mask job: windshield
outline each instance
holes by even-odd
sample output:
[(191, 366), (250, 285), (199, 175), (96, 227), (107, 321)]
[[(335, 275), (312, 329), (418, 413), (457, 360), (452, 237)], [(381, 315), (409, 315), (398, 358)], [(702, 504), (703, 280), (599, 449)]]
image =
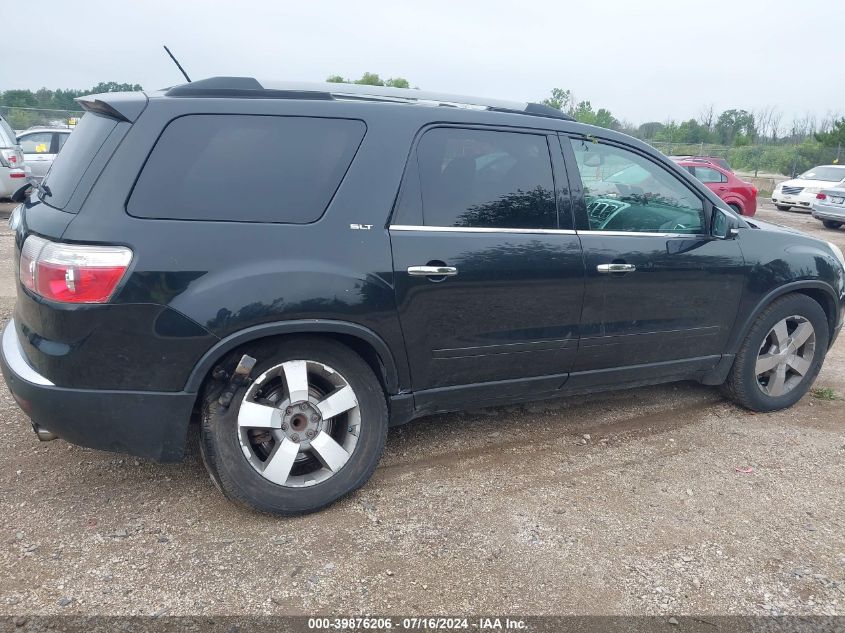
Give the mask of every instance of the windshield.
[(55, 208), (62, 209), (66, 206), (87, 169), (109, 135), (117, 124), (116, 120), (87, 112), (69, 136), (61, 151), (57, 156), (45, 179), (40, 195), (42, 200)]
[(838, 182), (845, 179), (845, 167), (827, 166), (819, 166), (807, 171), (799, 176), (800, 179), (827, 181)]

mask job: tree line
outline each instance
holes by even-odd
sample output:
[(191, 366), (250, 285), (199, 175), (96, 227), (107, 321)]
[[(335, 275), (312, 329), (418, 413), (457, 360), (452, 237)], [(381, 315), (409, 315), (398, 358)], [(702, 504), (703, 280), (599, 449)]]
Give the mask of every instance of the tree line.
[(791, 123), (785, 123), (782, 112), (772, 105), (754, 110), (734, 109), (716, 112), (713, 105), (703, 106), (698, 116), (685, 121), (668, 120), (647, 122), (637, 125), (618, 119), (608, 110), (603, 108), (595, 109), (589, 101), (576, 99), (570, 90), (555, 88), (543, 103), (566, 113), (579, 121), (623, 132), (646, 141), (668, 154), (715, 154), (726, 158), (736, 169), (794, 175), (820, 164), (835, 163), (845, 159), (845, 117), (830, 115), (820, 119), (810, 114), (795, 118)]
[[(578, 100), (569, 89), (554, 88), (543, 103), (568, 114), (578, 121), (623, 132), (654, 144), (661, 149), (678, 154), (696, 153), (702, 151), (724, 155), (739, 168), (774, 171), (787, 174), (806, 169), (816, 164), (845, 160), (845, 116), (829, 115), (821, 118), (808, 114), (786, 122), (782, 112), (773, 105), (752, 110), (732, 108), (718, 113), (713, 105), (703, 106), (697, 116), (684, 121), (650, 121), (637, 125), (616, 117), (606, 108), (597, 108), (588, 100)], [(0, 108), (13, 127), (19, 130), (64, 118), (61, 111), (79, 111), (74, 99), (83, 95), (107, 92), (143, 90), (140, 85), (114, 82), (102, 82), (89, 89), (81, 90), (8, 90), (0, 93)], [(331, 75), (325, 80), (334, 83), (410, 88), (410, 81), (401, 77), (383, 79), (376, 73), (367, 72), (357, 79), (345, 78), (340, 75)]]

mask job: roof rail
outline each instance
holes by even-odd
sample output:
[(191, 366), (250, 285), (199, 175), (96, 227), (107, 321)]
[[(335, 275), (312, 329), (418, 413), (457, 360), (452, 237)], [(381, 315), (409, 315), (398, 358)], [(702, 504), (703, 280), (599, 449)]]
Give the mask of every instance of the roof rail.
[(517, 102), (430, 92), (421, 90), (352, 84), (295, 82), (260, 82), (254, 78), (242, 77), (213, 77), (166, 89), (165, 95), (175, 97), (226, 97), (284, 99), (341, 100), (407, 103), (422, 105), (464, 108), (541, 116), (571, 121), (575, 119), (548, 105), (529, 102)]

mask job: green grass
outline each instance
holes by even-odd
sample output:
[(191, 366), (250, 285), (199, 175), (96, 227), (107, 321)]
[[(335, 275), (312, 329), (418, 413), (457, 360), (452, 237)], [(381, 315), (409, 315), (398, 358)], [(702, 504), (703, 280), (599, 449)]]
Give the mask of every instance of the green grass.
[(825, 387), (823, 388), (815, 388), (811, 390), (811, 395), (815, 398), (822, 400), (826, 400), (831, 401), (839, 399), (837, 395), (832, 388)]

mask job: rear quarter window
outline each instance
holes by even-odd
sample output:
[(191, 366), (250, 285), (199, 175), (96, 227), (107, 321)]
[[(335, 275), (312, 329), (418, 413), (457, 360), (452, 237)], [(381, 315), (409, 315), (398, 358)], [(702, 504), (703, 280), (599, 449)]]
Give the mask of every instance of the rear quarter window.
[(188, 115), (174, 120), (166, 127), (149, 156), (128, 201), (127, 213), (141, 218), (309, 224), (320, 218), (332, 199), (353, 159), (366, 131), (366, 125), (360, 120), (326, 118), (250, 115)]
[(44, 182), (46, 187), (40, 195), (47, 204), (60, 209), (64, 209), (97, 154), (111, 133), (118, 124), (117, 120), (91, 113), (86, 113), (69, 137), (60, 154), (56, 157)]

